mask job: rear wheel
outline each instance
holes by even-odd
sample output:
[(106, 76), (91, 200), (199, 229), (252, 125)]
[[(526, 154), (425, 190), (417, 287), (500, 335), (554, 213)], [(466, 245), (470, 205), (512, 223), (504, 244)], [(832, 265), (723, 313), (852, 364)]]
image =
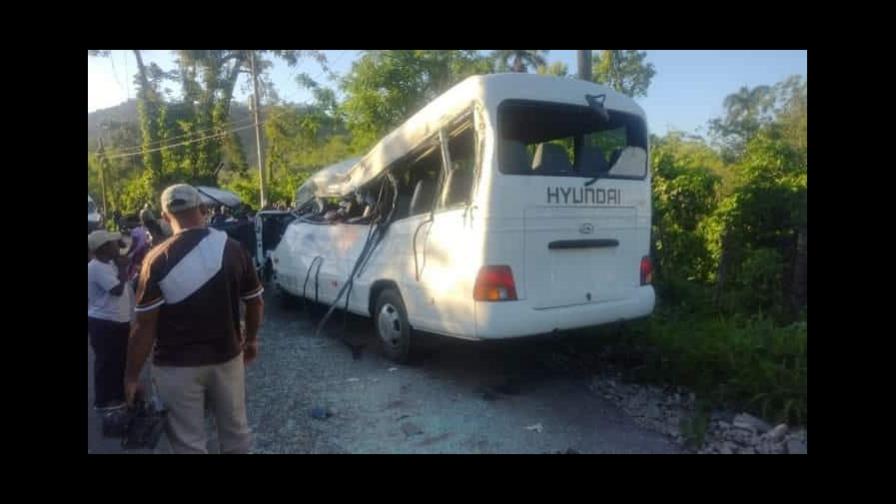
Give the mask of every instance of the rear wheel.
[(411, 345), (411, 331), (405, 306), (398, 291), (392, 288), (387, 288), (378, 295), (374, 312), (374, 325), (375, 331), (381, 342), (385, 355), (390, 359), (399, 363), (407, 363), (410, 357)]

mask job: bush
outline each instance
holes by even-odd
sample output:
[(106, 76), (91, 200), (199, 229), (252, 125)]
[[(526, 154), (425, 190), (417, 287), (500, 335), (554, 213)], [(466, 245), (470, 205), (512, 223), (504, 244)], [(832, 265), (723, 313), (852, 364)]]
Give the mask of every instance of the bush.
[(646, 353), (652, 358), (642, 369), (640, 378), (652, 381), (667, 381), (693, 389), (696, 393), (715, 403), (752, 412), (772, 422), (806, 423), (807, 356), (806, 352), (807, 326), (805, 321), (781, 327), (765, 317), (717, 317), (689, 316), (678, 313), (673, 316), (659, 312), (651, 319), (643, 337), (654, 351)]

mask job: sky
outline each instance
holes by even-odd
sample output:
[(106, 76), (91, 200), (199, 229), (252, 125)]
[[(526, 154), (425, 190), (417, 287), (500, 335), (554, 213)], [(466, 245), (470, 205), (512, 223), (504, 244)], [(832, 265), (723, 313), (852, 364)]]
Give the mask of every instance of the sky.
[[(651, 133), (662, 135), (671, 129), (706, 135), (708, 121), (723, 114), (722, 102), (727, 95), (735, 92), (742, 86), (770, 85), (796, 74), (807, 77), (807, 50), (647, 50), (647, 61), (655, 66), (656, 71), (646, 97), (636, 99), (646, 112)], [(88, 112), (117, 105), (136, 95), (133, 80), (137, 68), (132, 51), (112, 51), (112, 58), (88, 57)], [(311, 59), (304, 59), (294, 68), (277, 61), (270, 74), (281, 99), (298, 103), (310, 101), (311, 95), (296, 84), (295, 75), (305, 73), (338, 91), (338, 83), (329, 80), (317, 62)], [(332, 70), (343, 76), (360, 53), (355, 50), (323, 50)], [(145, 63), (155, 62), (166, 71), (175, 68), (174, 57), (168, 50), (149, 50), (142, 53)], [(559, 61), (566, 63), (571, 74), (576, 72), (576, 50), (550, 50), (547, 55), (548, 63)], [(248, 76), (242, 76), (234, 95), (240, 101), (246, 101), (250, 91)]]

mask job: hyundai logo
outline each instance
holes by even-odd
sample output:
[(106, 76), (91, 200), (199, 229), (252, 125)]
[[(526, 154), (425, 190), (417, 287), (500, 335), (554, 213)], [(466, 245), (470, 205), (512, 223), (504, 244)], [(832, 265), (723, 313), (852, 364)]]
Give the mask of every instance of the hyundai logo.
[(585, 234), (589, 234), (593, 233), (594, 228), (592, 224), (590, 223), (585, 223), (581, 225), (579, 229), (580, 233)]

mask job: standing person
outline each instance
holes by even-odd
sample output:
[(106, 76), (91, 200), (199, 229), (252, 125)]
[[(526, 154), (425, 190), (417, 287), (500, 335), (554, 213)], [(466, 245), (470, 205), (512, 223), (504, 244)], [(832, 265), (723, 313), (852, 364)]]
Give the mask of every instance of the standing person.
[(224, 222), (225, 218), (223, 214), (223, 206), (213, 206), (213, 214), (211, 220), (210, 225), (214, 226), (218, 226)]
[(143, 260), (150, 247), (150, 243), (149, 232), (141, 220), (138, 225), (132, 228), (130, 232), (131, 243), (131, 247), (128, 253), (130, 257), (130, 261), (128, 269), (128, 278), (133, 279), (139, 272)]
[(146, 206), (140, 213), (140, 219), (142, 226), (146, 229), (149, 236), (150, 247), (152, 247), (159, 244), (172, 234), (166, 231), (160, 224), (151, 210)]
[[(161, 197), (164, 218), (174, 229), (174, 236), (152, 249), (145, 259), (138, 283), (136, 319), (129, 344), (125, 386), (128, 403), (133, 400), (142, 366), (152, 351), (152, 375), (161, 400), (169, 410), (165, 432), (175, 453), (206, 453), (205, 413), (206, 405), (215, 417), (221, 453), (247, 453), (251, 442), (245, 403), (245, 365), (256, 357), (258, 350), (257, 334), (263, 314), (262, 288), (251, 259), (245, 249), (223, 232), (207, 227), (199, 193), (191, 185), (179, 184), (166, 188)], [(245, 302), (245, 331), (241, 331), (240, 304)]]
[(88, 247), (94, 257), (88, 262), (88, 329), (90, 342), (95, 354), (94, 370), (95, 408), (103, 418), (104, 431), (111, 429), (124, 418), (125, 411), (124, 374), (131, 314), (134, 304), (134, 295), (126, 275), (127, 258), (120, 256), (121, 233), (98, 230), (88, 235)]

